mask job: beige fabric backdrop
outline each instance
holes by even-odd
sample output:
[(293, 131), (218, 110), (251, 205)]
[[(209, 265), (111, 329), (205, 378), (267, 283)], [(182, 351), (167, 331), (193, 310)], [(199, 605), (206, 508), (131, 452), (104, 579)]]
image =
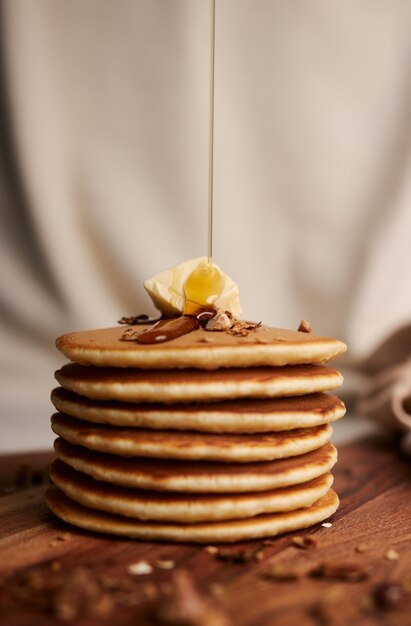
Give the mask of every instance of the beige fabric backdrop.
[[(4, 172), (0, 250), (0, 310), (1, 448), (33, 447), (49, 444), (49, 390), (53, 386), (52, 371), (60, 361), (52, 346), (56, 335), (69, 330), (113, 324), (122, 315), (152, 310), (142, 288), (143, 280), (160, 270), (206, 252), (209, 2), (205, 0), (7, 0), (3, 1), (3, 53), (10, 120), (20, 182), (24, 189), (23, 212)], [(245, 317), (295, 329), (301, 317), (310, 320), (316, 332), (337, 336), (349, 342), (351, 361), (365, 355), (385, 337), (411, 319), (410, 257), (411, 199), (411, 2), (406, 0), (277, 0), (217, 0), (215, 138), (215, 222), (214, 259), (238, 282)]]

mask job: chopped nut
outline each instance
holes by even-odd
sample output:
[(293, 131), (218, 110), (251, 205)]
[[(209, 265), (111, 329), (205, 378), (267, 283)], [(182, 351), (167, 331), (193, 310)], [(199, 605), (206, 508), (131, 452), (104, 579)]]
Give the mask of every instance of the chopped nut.
[(402, 584), (398, 583), (391, 583), (382, 583), (375, 588), (373, 593), (373, 597), (377, 606), (384, 610), (394, 610), (392, 609), (400, 608), (405, 605), (408, 599), (408, 595)]
[(252, 331), (260, 327), (262, 323), (261, 321), (258, 323), (254, 323), (246, 322), (238, 320), (233, 320), (233, 324), (231, 328), (227, 332), (232, 335), (237, 336), (247, 336)]
[(319, 578), (342, 580), (352, 582), (357, 582), (369, 578), (370, 574), (370, 569), (360, 564), (348, 562), (323, 562), (310, 571), (310, 575)]
[(120, 341), (136, 341), (139, 335), (140, 335), (140, 331), (133, 330), (131, 329), (127, 329), (122, 335), (120, 338)]
[(306, 570), (300, 567), (291, 564), (273, 563), (263, 570), (261, 572), (261, 576), (268, 579), (273, 580), (284, 581), (295, 580), (301, 578), (304, 574)]
[(375, 610), (376, 606), (375, 600), (373, 596), (369, 594), (360, 597), (360, 601), (359, 603), (361, 608), (366, 611), (371, 611)]
[(162, 560), (157, 560), (155, 564), (157, 568), (164, 570), (170, 570), (174, 568), (176, 563), (172, 560), (160, 559)]
[(299, 332), (311, 333), (312, 332), (312, 328), (310, 323), (306, 320), (302, 319), (300, 323), (298, 329)]
[(370, 548), (370, 546), (368, 544), (364, 543), (359, 543), (355, 548), (355, 552), (359, 553), (363, 553), (369, 550)]
[(209, 553), (210, 554), (214, 555), (218, 553), (219, 551), (219, 549), (215, 546), (210, 545), (210, 546), (205, 547), (205, 551)]
[(229, 621), (225, 613), (215, 607), (212, 602), (198, 591), (192, 579), (186, 571), (181, 570), (175, 572), (173, 579), (173, 586), (171, 591), (163, 594), (154, 604), (148, 617), (157, 624), (171, 626), (228, 626)]
[(312, 535), (307, 535), (305, 536), (296, 536), (292, 538), (292, 543), (296, 546), (300, 548), (307, 549), (316, 547), (318, 543), (316, 537)]
[(311, 615), (321, 624), (327, 626), (335, 623), (335, 618), (337, 605), (341, 599), (342, 595), (342, 589), (338, 586), (333, 586), (325, 590), (323, 594), (317, 602), (315, 602), (311, 608)]
[(258, 548), (254, 550), (243, 550), (221, 549), (217, 550), (216, 556), (219, 560), (239, 564), (247, 563), (253, 560), (261, 560), (263, 557), (263, 552), (262, 548)]
[(325, 528), (330, 528), (332, 527), (332, 523), (330, 522), (325, 522), (320, 525)]
[(225, 593), (225, 589), (223, 585), (219, 583), (212, 583), (210, 586), (210, 592), (213, 597), (217, 598), (221, 598)]
[(205, 326), (205, 331), (225, 331), (230, 329), (233, 325), (233, 321), (223, 310), (218, 310), (214, 317), (211, 317), (207, 322)]
[(79, 567), (72, 572), (70, 576), (64, 579), (61, 587), (57, 590), (52, 599), (53, 605), (53, 612), (58, 618), (64, 621), (72, 621), (82, 615), (87, 615), (97, 617), (102, 617), (109, 614), (113, 609), (113, 599), (107, 594), (103, 592), (97, 579), (87, 570), (83, 567)]
[(140, 604), (142, 600), (148, 597), (153, 598), (155, 591), (149, 596), (141, 586), (137, 586), (135, 581), (128, 578), (115, 579), (107, 576), (96, 575), (92, 570), (85, 566), (77, 566), (73, 568), (63, 568), (59, 560), (31, 567), (15, 574), (2, 586), (2, 593), (6, 593), (12, 606), (16, 606), (30, 611), (34, 610), (53, 615), (66, 622), (77, 621), (84, 617), (99, 618), (107, 616), (115, 610)]
[(158, 590), (156, 586), (152, 583), (147, 583), (142, 587), (142, 591), (145, 597), (149, 600), (155, 600), (158, 596)]
[(394, 549), (390, 549), (385, 553), (384, 558), (390, 561), (394, 561), (399, 559), (399, 553)]
[(127, 568), (127, 572), (132, 575), (146, 575), (152, 573), (153, 569), (153, 567), (146, 561), (142, 560), (140, 561), (135, 563), (128, 566)]

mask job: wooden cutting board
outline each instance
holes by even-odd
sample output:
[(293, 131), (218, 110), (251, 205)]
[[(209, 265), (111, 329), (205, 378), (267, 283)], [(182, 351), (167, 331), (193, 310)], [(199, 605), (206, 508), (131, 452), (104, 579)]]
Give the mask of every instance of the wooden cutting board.
[[(144, 543), (103, 537), (75, 529), (55, 519), (42, 503), (44, 470), (52, 457), (51, 453), (5, 457), (0, 459), (0, 568), (0, 622), (2, 626), (48, 626), (71, 622), (79, 626), (110, 625), (123, 626), (157, 624), (193, 626), (216, 626), (223, 624), (246, 626), (379, 625), (411, 625), (411, 460), (402, 458), (394, 441), (375, 439), (340, 448), (335, 485), (342, 501), (329, 529), (320, 525), (297, 534), (309, 538), (310, 547), (305, 549), (294, 545), (292, 533), (268, 542), (255, 541), (214, 549), (187, 545)], [(127, 567), (140, 561), (152, 567), (152, 573), (138, 575), (129, 573)], [(267, 578), (267, 571), (279, 575), (279, 566), (298, 579), (281, 581)], [(326, 578), (314, 577), (321, 569)]]

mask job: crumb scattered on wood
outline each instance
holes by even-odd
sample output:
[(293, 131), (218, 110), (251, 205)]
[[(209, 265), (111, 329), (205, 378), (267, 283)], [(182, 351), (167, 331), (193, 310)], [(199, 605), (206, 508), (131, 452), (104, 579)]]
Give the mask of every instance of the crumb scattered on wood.
[(307, 535), (303, 536), (294, 536), (291, 540), (293, 544), (297, 547), (304, 549), (308, 549), (315, 548), (318, 544), (317, 538), (315, 536), (311, 535)]
[(368, 544), (364, 543), (359, 543), (355, 548), (355, 552), (359, 553), (363, 553), (368, 551), (370, 550), (370, 546)]
[(357, 582), (368, 579), (370, 577), (371, 571), (367, 565), (351, 562), (327, 561), (315, 566), (310, 572), (311, 576), (319, 578), (340, 580), (350, 582)]
[(157, 624), (165, 626), (229, 626), (230, 621), (226, 613), (219, 609), (212, 600), (199, 591), (189, 573), (183, 570), (177, 570), (174, 574), (171, 587), (166, 591), (162, 588), (162, 594), (148, 610), (148, 617)]
[(235, 550), (228, 548), (218, 549), (215, 554), (216, 558), (222, 561), (238, 564), (247, 563), (255, 560), (258, 561), (262, 560), (263, 556), (263, 548), (259, 547), (257, 549), (251, 550), (239, 549), (241, 550)]
[(335, 618), (338, 613), (338, 607), (340, 606), (343, 596), (343, 590), (338, 586), (332, 586), (325, 590), (319, 599), (312, 604), (309, 611), (312, 617), (321, 625), (327, 626), (335, 624)]
[(132, 575), (147, 575), (153, 572), (153, 567), (146, 561), (142, 560), (135, 563), (131, 564), (127, 566), (127, 572)]
[(270, 564), (260, 572), (261, 577), (266, 579), (278, 581), (289, 581), (296, 580), (304, 576), (306, 572), (306, 568), (290, 563), (273, 563)]
[(155, 562), (155, 564), (158, 569), (165, 570), (171, 570), (175, 567), (175, 563), (173, 560), (165, 559), (160, 559)]

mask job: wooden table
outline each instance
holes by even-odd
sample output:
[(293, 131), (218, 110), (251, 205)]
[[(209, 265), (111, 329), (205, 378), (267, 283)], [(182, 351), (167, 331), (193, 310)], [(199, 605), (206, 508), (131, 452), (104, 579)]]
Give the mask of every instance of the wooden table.
[[(79, 626), (108, 625), (184, 624), (188, 626), (216, 626), (223, 624), (255, 626), (361, 625), (411, 625), (411, 461), (401, 457), (394, 442), (373, 439), (341, 447), (335, 474), (335, 487), (342, 501), (329, 529), (319, 525), (297, 535), (314, 537), (313, 545), (305, 550), (294, 545), (292, 534), (275, 539), (270, 546), (258, 540), (223, 549), (234, 553), (213, 554), (211, 550), (191, 545), (155, 544), (108, 538), (77, 530), (56, 520), (41, 502), (45, 486), (41, 482), (45, 468), (52, 457), (51, 453), (2, 457), (0, 461), (1, 518), (0, 523), (0, 623), (4, 626), (49, 626), (63, 623), (56, 615)], [(176, 605), (176, 592), (185, 598), (188, 586), (195, 585), (197, 606), (178, 622), (169, 615)], [(300, 575), (298, 579), (282, 581), (266, 578), (265, 573), (273, 563), (287, 566), (289, 575)], [(131, 575), (126, 567), (141, 560), (153, 566), (151, 574)], [(333, 569), (323, 578), (313, 577), (312, 572), (325, 563)], [(331, 575), (349, 576), (350, 570), (352, 576), (363, 580), (341, 580)], [(16, 472), (20, 466), (19, 475), (16, 486)]]

